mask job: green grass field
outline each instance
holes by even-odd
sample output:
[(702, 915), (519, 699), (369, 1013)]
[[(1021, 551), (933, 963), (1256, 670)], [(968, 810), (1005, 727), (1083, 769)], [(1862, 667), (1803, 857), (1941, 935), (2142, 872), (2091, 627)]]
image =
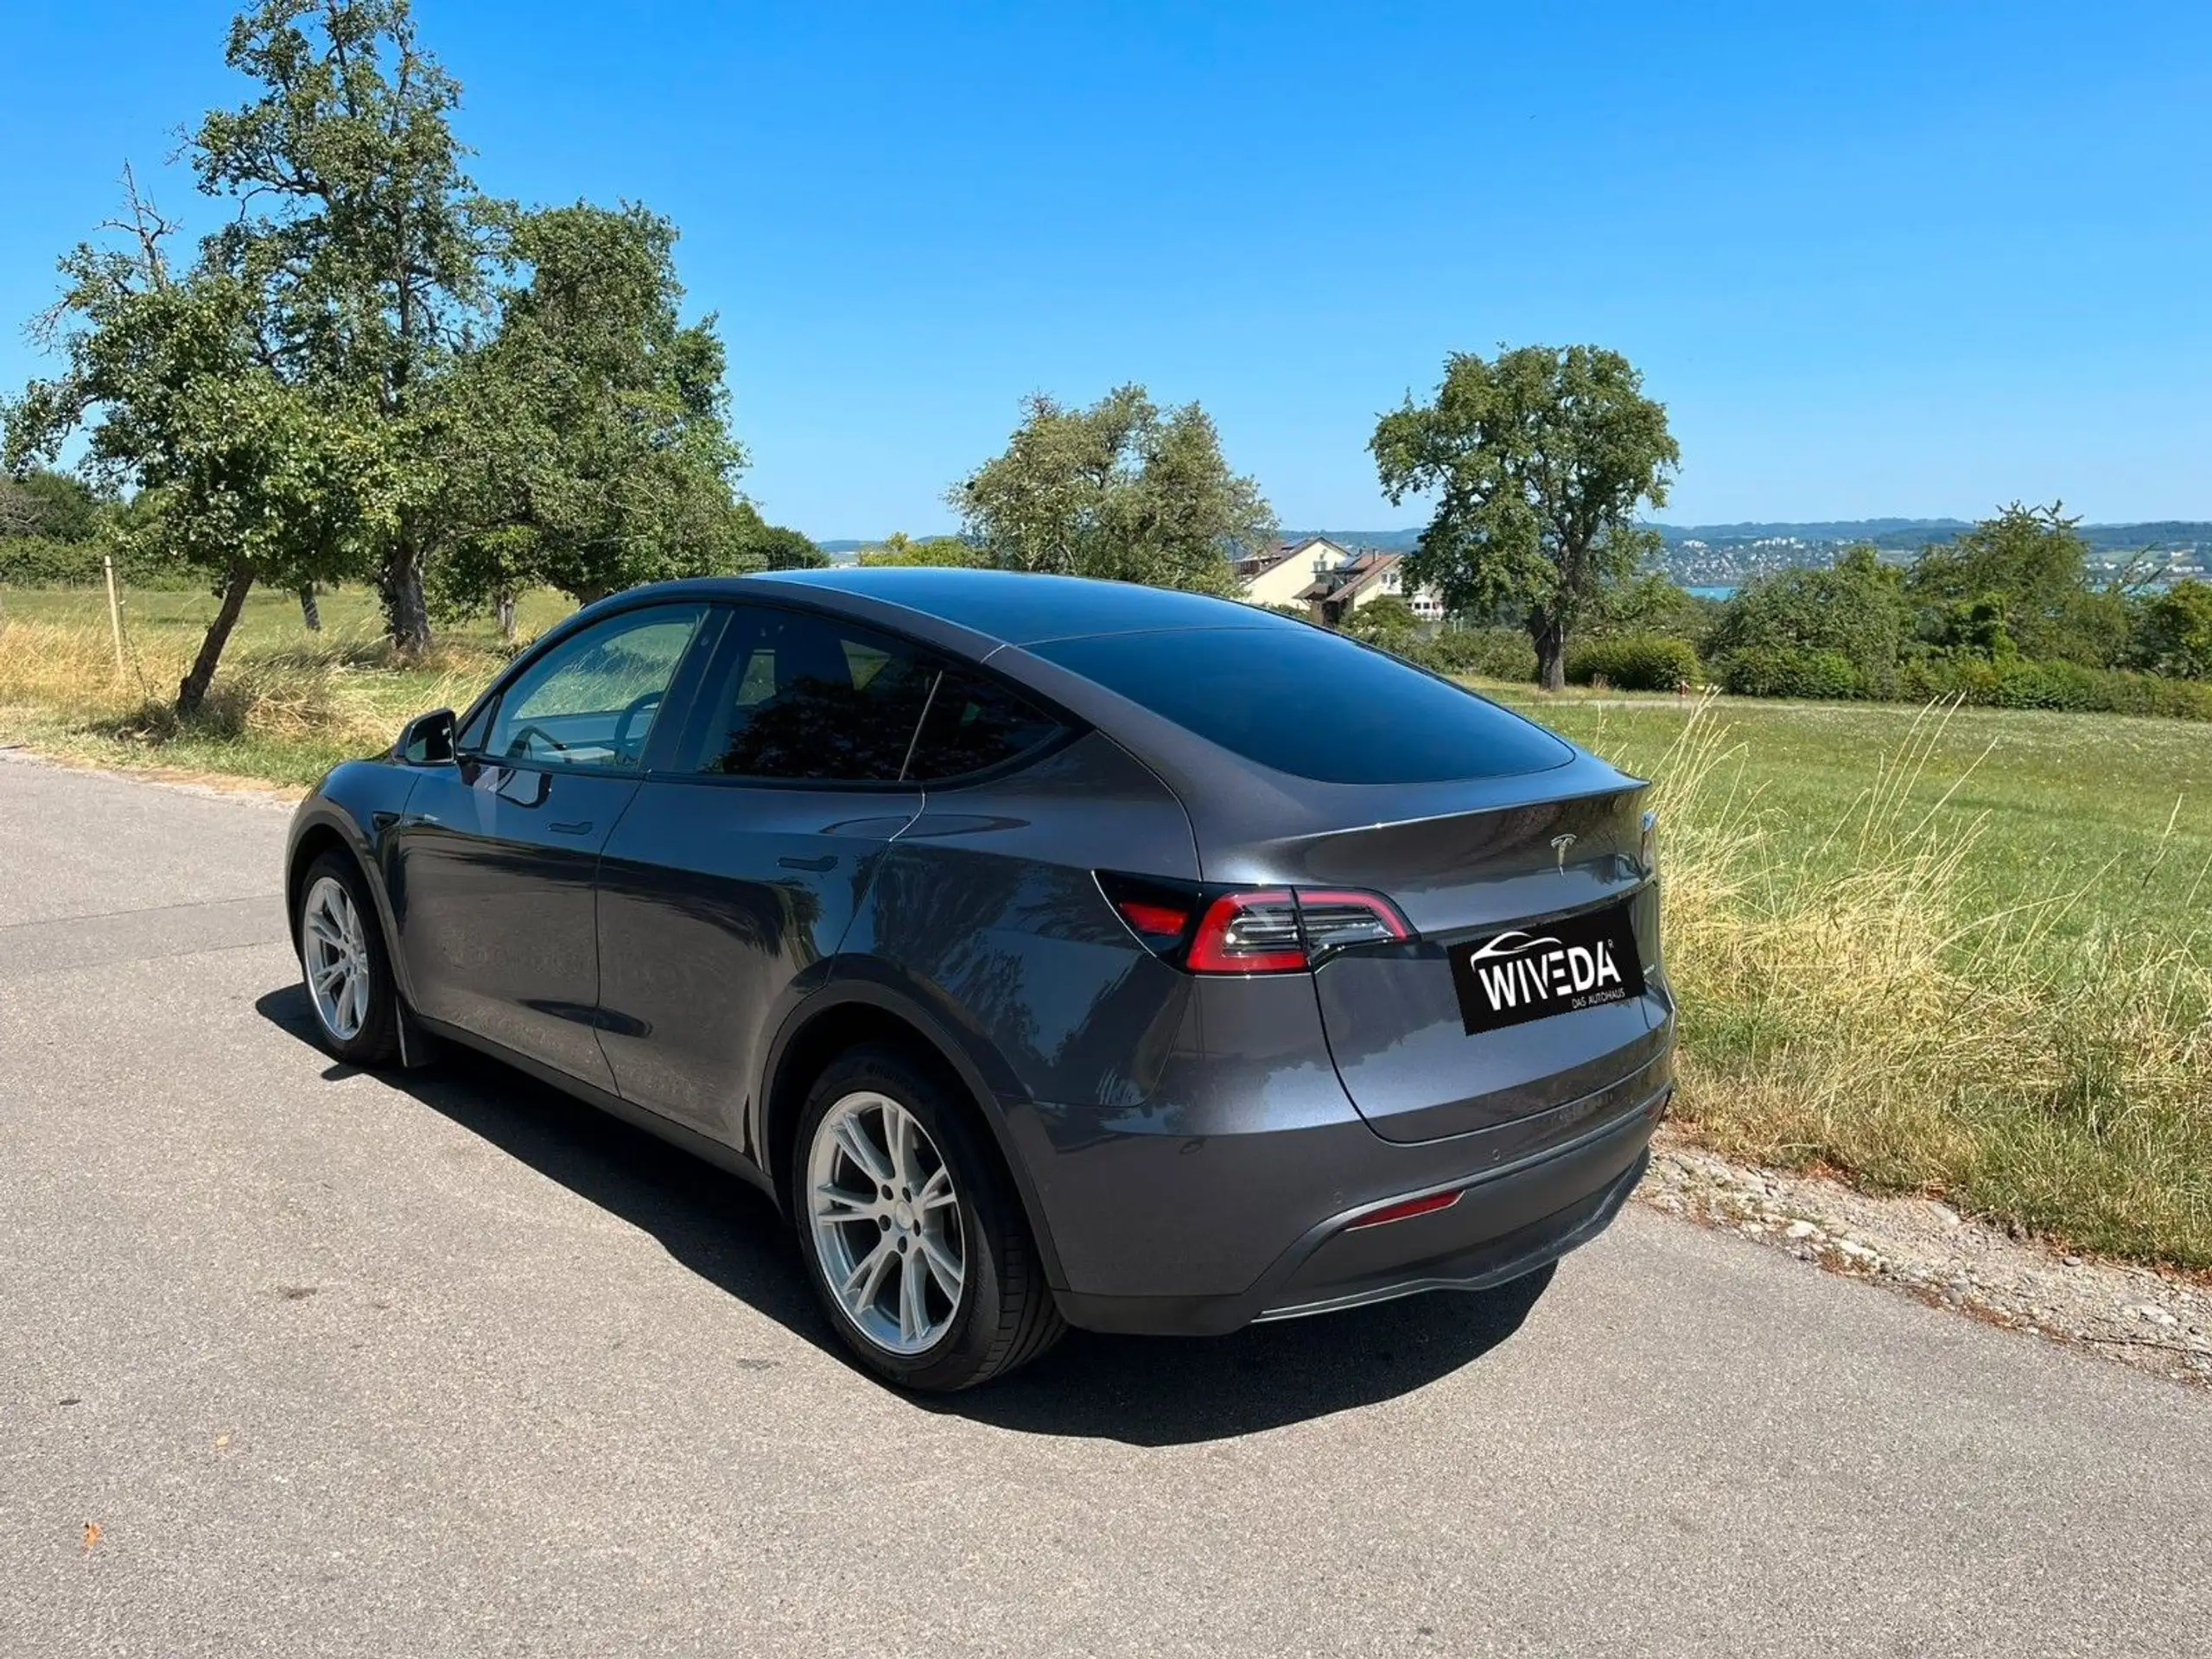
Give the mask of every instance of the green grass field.
[[(1930, 744), (1912, 799), (1928, 808), (1941, 801), (1944, 823), (1979, 822), (1974, 856), (1960, 876), (1967, 897), (1990, 905), (2081, 895), (2059, 913), (2063, 932), (2076, 935), (2102, 921), (2140, 918), (2158, 927), (2203, 925), (2212, 896), (2212, 737), (2191, 721), (2049, 712), (1961, 709), (1948, 715)], [(1833, 870), (1854, 856), (1850, 839), (1826, 836), (1826, 827), (1847, 822), (1923, 714), (1903, 705), (1776, 703), (1730, 698), (1698, 717), (1722, 729), (1744, 791), (1797, 838), (1807, 856)], [(1690, 719), (1694, 705), (1614, 708), (1548, 701), (1518, 689), (1491, 688), (1492, 693), (1618, 764), (1652, 777)]]
[[(1669, 972), (1684, 1010), (1680, 1121), (1718, 1150), (1759, 1162), (1826, 1169), (1877, 1189), (1922, 1192), (2080, 1248), (2202, 1270), (2212, 1268), (2212, 747), (2196, 724), (2085, 714), (1544, 696), (1526, 687), (1484, 687), (1659, 785)], [(289, 595), (254, 594), (202, 719), (180, 729), (166, 709), (215, 602), (206, 594), (132, 594), (128, 671), (118, 680), (99, 592), (0, 592), (0, 738), (89, 761), (308, 784), (335, 760), (380, 748), (413, 712), (469, 701), (506, 658), (488, 623), (446, 627), (428, 662), (395, 661), (365, 592), (326, 595), (323, 633), (308, 634)], [(564, 601), (537, 594), (523, 605), (524, 639), (562, 615)]]

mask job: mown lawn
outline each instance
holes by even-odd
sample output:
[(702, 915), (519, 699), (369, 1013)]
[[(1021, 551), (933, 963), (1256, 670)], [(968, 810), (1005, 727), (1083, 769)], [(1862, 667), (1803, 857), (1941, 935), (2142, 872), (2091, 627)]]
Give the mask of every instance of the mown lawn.
[[(1873, 1188), (1928, 1192), (1996, 1220), (2115, 1255), (2212, 1270), (2212, 741), (2197, 723), (2056, 713), (1571, 696), (1484, 687), (1659, 785), (1669, 972), (1683, 1009), (1680, 1122), (1716, 1149), (1758, 1162), (1827, 1168)], [(253, 595), (203, 718), (180, 729), (167, 709), (215, 601), (202, 594), (144, 593), (130, 597), (130, 665), (118, 680), (100, 592), (0, 592), (0, 738), (105, 764), (150, 765), (304, 785), (339, 759), (381, 748), (414, 712), (470, 701), (506, 658), (487, 621), (445, 626), (428, 662), (404, 664), (385, 649), (372, 597), (357, 589), (324, 596), (322, 633), (308, 634), (289, 594)], [(527, 639), (566, 611), (557, 595), (526, 598), (519, 632)]]

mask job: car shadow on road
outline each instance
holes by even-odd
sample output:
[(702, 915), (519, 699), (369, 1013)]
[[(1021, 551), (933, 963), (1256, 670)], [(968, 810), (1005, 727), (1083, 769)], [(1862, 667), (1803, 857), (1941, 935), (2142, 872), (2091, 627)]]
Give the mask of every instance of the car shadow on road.
[[(1072, 1331), (1049, 1355), (1007, 1379), (965, 1394), (913, 1398), (916, 1407), (1014, 1431), (1161, 1446), (1232, 1438), (1386, 1401), (1460, 1370), (1514, 1335), (1551, 1281), (1551, 1268), (1484, 1294), (1426, 1295), (1323, 1318), (1255, 1326), (1227, 1338), (1130, 1338)], [(795, 1245), (768, 1198), (745, 1182), (509, 1066), (449, 1045), (433, 1068), (379, 1074), (383, 1081), (590, 1202), (654, 1236), (677, 1262), (842, 1361), (846, 1355), (805, 1282)], [(296, 983), (263, 995), (255, 1005), (265, 1020), (310, 1046), (320, 1048), (304, 990)], [(334, 1064), (326, 1076), (353, 1076), (356, 1069)]]

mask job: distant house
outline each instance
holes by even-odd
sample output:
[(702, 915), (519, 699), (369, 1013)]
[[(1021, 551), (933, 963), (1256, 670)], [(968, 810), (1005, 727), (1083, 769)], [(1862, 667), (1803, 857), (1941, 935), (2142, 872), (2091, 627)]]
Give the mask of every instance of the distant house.
[(1284, 543), (1264, 555), (1236, 561), (1234, 567), (1249, 602), (1261, 606), (1303, 607), (1302, 591), (1313, 582), (1317, 567), (1335, 565), (1351, 556), (1349, 550), (1321, 537)]
[(1402, 555), (1369, 549), (1350, 550), (1325, 537), (1313, 537), (1281, 546), (1268, 556), (1239, 561), (1236, 567), (1249, 603), (1303, 609), (1312, 620), (1333, 627), (1358, 608), (1386, 595), (1404, 599), (1421, 621), (1440, 621), (1446, 612), (1433, 589), (1405, 590)]

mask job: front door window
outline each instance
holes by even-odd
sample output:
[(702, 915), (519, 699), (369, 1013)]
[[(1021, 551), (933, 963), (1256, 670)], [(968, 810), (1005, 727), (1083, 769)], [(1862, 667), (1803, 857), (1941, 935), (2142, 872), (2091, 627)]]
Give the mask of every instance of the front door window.
[(621, 613), (564, 640), (525, 670), (501, 696), (484, 747), (486, 758), (505, 762), (634, 772), (639, 769), (659, 707), (704, 612), (695, 604), (656, 606)]

